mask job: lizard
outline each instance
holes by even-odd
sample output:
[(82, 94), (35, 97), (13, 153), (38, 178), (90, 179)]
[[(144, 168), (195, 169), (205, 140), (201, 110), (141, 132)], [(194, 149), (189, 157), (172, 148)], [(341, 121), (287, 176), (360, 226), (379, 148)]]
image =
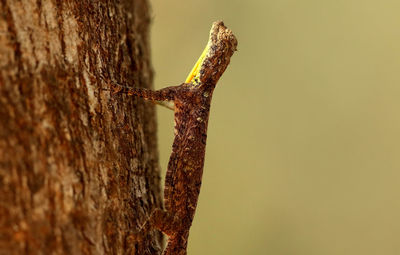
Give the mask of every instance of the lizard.
[(211, 101), (214, 88), (227, 67), (233, 54), (237, 47), (237, 40), (231, 30), (226, 27), (222, 21), (213, 22), (208, 42), (203, 52), (186, 79), (184, 83), (154, 91), (149, 89), (130, 87), (124, 87), (123, 92), (132, 95), (153, 101), (172, 101), (174, 105), (175, 136), (166, 174), (164, 192), (164, 209), (157, 208), (152, 211), (148, 219), (137, 233), (133, 233), (129, 237), (132, 242), (139, 240), (141, 236), (153, 229), (157, 229), (169, 237), (163, 255), (187, 255), (187, 242), (191, 225), (194, 217), (201, 185), (205, 154), (208, 122)]

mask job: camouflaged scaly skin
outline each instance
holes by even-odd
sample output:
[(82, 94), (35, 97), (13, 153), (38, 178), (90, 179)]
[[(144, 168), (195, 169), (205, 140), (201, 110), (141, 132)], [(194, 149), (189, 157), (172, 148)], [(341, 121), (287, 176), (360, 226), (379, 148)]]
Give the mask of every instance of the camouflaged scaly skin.
[(217, 82), (230, 62), (230, 58), (236, 49), (237, 41), (231, 30), (227, 29), (221, 21), (214, 23), (211, 30), (206, 55), (199, 68), (190, 83), (184, 83), (178, 86), (169, 87), (156, 91), (137, 88), (129, 88), (126, 93), (155, 101), (173, 101), (175, 106), (174, 110), (175, 124), (175, 137), (166, 175), (164, 195), (164, 202), (165, 210), (157, 209), (152, 213), (148, 221), (143, 227), (141, 231), (147, 231), (153, 227), (163, 232), (169, 237), (167, 246), (163, 255), (182, 255), (186, 254), (188, 236), (195, 212), (201, 185), (204, 162), (209, 114), (212, 95)]

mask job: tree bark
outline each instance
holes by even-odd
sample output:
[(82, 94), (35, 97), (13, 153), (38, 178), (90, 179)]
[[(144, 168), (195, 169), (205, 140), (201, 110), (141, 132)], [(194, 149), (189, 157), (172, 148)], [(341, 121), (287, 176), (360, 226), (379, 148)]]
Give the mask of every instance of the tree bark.
[(162, 248), (162, 235), (156, 231), (135, 246), (126, 241), (129, 231), (135, 231), (145, 220), (153, 208), (161, 206), (161, 197), (154, 106), (134, 97), (111, 92), (107, 83), (101, 77), (106, 77), (113, 81), (139, 87), (151, 87), (152, 79), (148, 33), (150, 19), (148, 2), (144, 0), (101, 1), (97, 0), (22, 0), (0, 0), (0, 235), (0, 254), (157, 254)]

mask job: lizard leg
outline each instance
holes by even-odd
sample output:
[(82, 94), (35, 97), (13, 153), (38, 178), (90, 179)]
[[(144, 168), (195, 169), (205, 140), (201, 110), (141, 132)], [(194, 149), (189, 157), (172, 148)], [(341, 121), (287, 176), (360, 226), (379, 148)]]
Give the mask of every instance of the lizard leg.
[[(104, 75), (100, 74), (100, 78), (104, 81), (109, 85), (114, 86), (119, 88), (119, 91), (118, 89), (113, 92), (115, 93), (119, 93), (117, 92), (125, 93), (129, 95), (135, 95), (143, 98), (147, 100), (156, 101), (172, 101), (174, 100), (177, 88), (181, 85), (175, 86), (166, 87), (164, 88), (156, 91), (152, 90), (143, 88), (132, 87), (117, 83), (112, 81), (108, 78), (104, 77)], [(171, 106), (163, 103), (159, 103), (167, 108), (171, 108)], [(105, 89), (103, 90), (107, 90), (109, 89)]]
[(173, 101), (175, 97), (177, 85), (172, 87), (168, 87), (158, 90), (154, 91), (149, 89), (132, 87), (122, 87), (125, 89), (120, 92), (126, 93), (129, 95), (134, 95), (143, 98), (147, 100), (156, 101)]
[(163, 255), (186, 255), (187, 240), (189, 232), (188, 229), (190, 228), (185, 228), (182, 221), (177, 217), (173, 216), (173, 214), (167, 211), (157, 208), (152, 212), (150, 216), (143, 225), (138, 232), (129, 235), (127, 241), (131, 244), (142, 240), (146, 236), (148, 232), (154, 229), (158, 229), (159, 230), (168, 236), (167, 247), (163, 250)]
[(154, 229), (158, 229), (165, 234), (170, 237), (176, 234), (177, 230), (180, 229), (181, 222), (175, 217), (170, 213), (164, 210), (158, 208), (153, 210), (150, 216), (141, 227), (138, 232), (130, 234), (128, 238), (133, 241), (138, 241), (142, 239), (146, 236), (148, 232)]
[(159, 230), (165, 234), (169, 236), (171, 236), (175, 233), (178, 228), (179, 230), (179, 223), (180, 223), (172, 214), (167, 211), (157, 208), (152, 213), (148, 221), (147, 221), (151, 227)]
[(176, 92), (176, 88), (174, 87), (168, 87), (158, 90), (154, 91), (149, 89), (140, 88), (128, 87), (120, 85), (116, 85), (122, 88), (123, 89), (119, 91), (116, 93), (120, 92), (125, 93), (129, 95), (134, 95), (142, 98), (146, 100), (149, 100), (156, 104), (160, 105), (167, 108), (171, 110), (174, 110), (174, 102), (173, 102)]

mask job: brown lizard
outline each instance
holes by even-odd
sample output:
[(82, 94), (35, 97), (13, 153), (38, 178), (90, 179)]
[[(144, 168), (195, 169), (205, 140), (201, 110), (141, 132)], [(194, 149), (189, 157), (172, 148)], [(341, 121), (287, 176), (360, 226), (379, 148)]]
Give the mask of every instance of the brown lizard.
[(124, 88), (124, 92), (133, 95), (154, 101), (170, 101), (174, 102), (175, 135), (165, 180), (164, 199), (164, 210), (160, 208), (154, 210), (149, 218), (141, 228), (139, 233), (133, 234), (129, 237), (135, 241), (152, 229), (158, 229), (168, 236), (168, 240), (164, 255), (182, 255), (186, 254), (188, 236), (195, 212), (201, 184), (205, 153), (209, 112), (212, 95), (217, 82), (227, 67), (237, 46), (237, 41), (231, 30), (224, 26), (223, 21), (213, 22), (208, 44), (184, 83), (178, 86), (168, 87), (155, 91), (139, 88)]

